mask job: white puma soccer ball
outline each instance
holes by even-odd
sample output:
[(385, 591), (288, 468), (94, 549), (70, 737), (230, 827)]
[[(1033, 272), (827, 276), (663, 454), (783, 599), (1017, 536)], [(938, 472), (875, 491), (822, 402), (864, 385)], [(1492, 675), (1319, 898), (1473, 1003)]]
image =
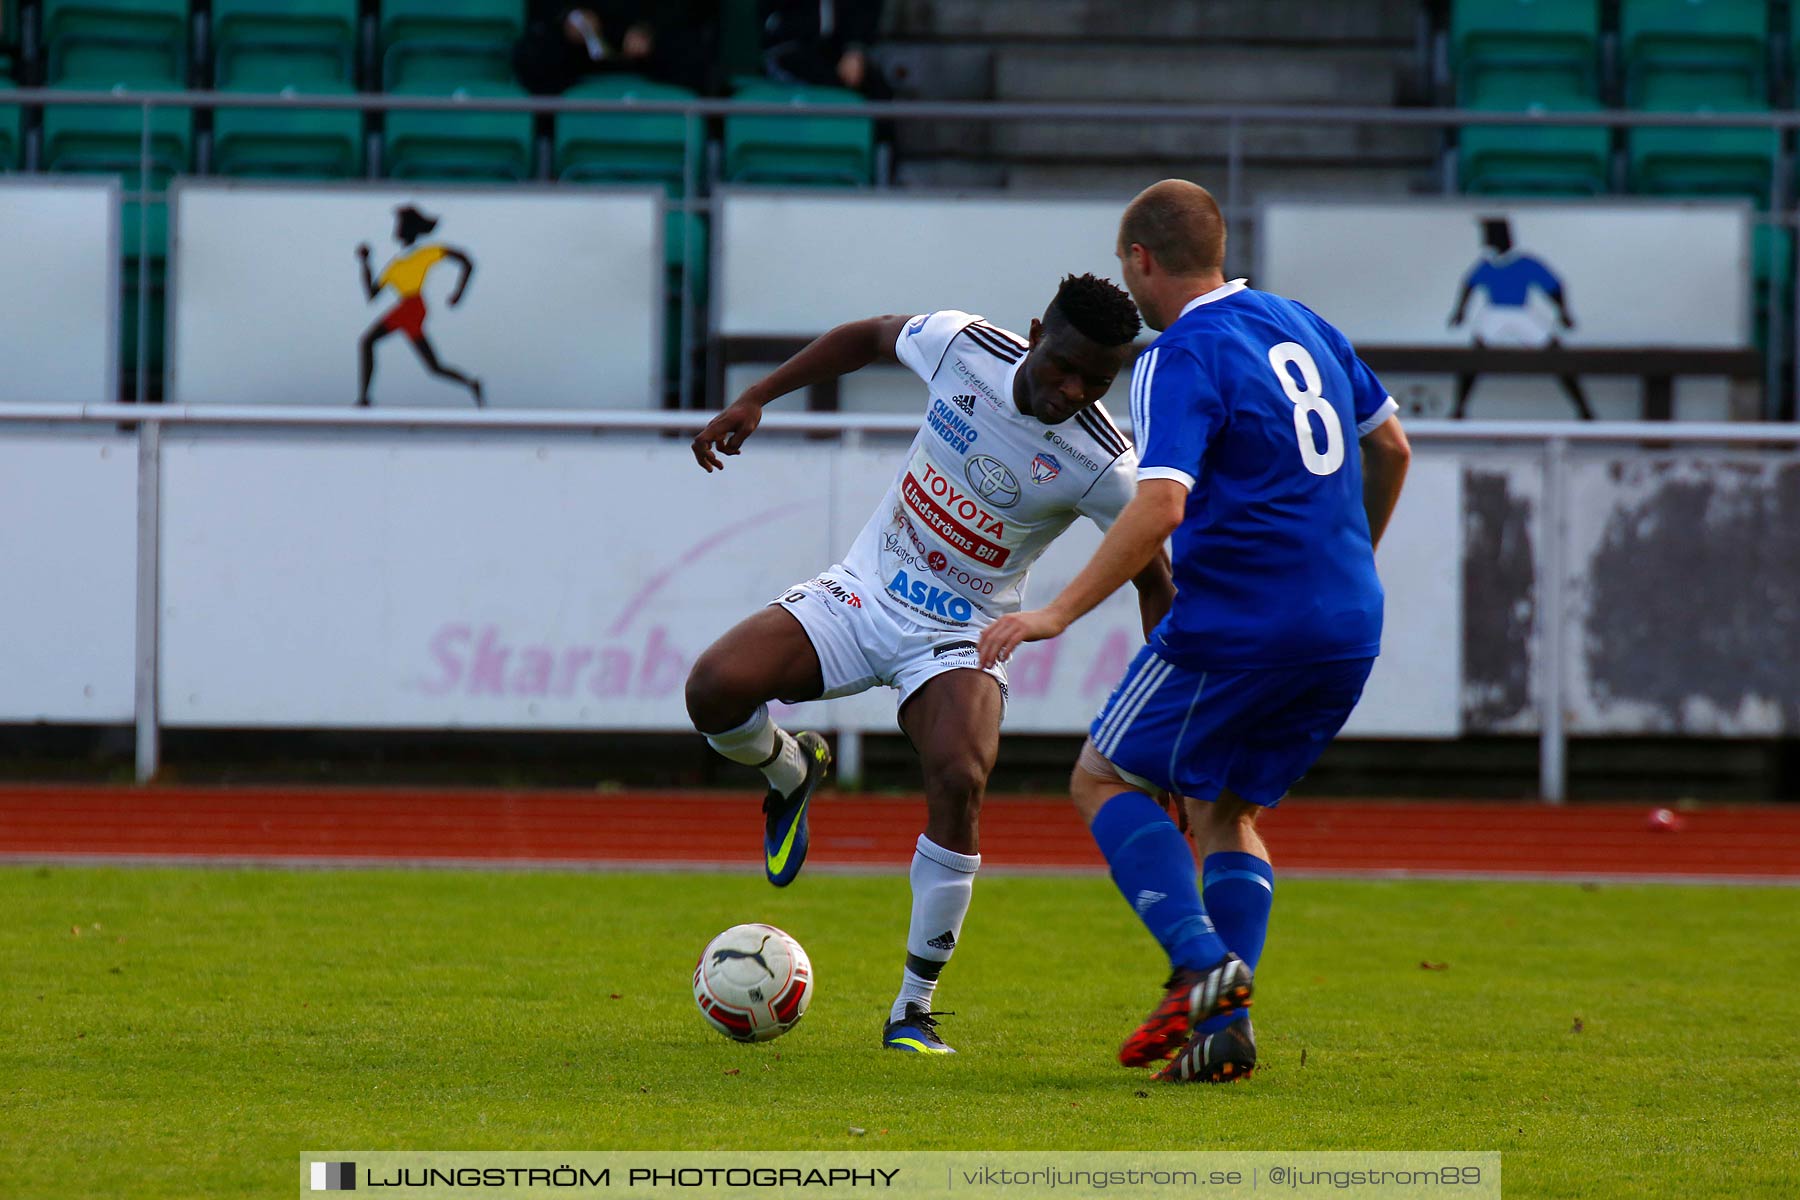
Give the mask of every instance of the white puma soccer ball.
[(768, 1041), (792, 1029), (806, 1012), (812, 993), (812, 972), (808, 956), (796, 940), (778, 928), (765, 924), (744, 924), (730, 928), (713, 939), (702, 953), (694, 971), (694, 996), (701, 1013), (714, 1028), (734, 1040), (748, 1042)]

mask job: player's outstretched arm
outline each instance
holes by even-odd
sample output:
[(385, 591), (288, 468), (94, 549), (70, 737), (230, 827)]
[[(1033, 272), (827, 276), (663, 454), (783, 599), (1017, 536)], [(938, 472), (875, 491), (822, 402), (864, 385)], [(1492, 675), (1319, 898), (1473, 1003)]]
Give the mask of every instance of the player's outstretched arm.
[(1006, 659), (1022, 642), (1053, 639), (1076, 620), (1093, 609), (1125, 583), (1138, 577), (1158, 554), (1165, 542), (1184, 517), (1188, 489), (1178, 481), (1156, 478), (1139, 481), (1136, 495), (1120, 514), (1088, 564), (1046, 608), (1003, 616), (984, 631), (979, 644), (981, 663), (987, 667)]
[(1411, 459), (1411, 449), (1396, 415), (1384, 421), (1361, 440), (1364, 479), (1363, 498), (1372, 544), (1378, 546), (1396, 506)]
[(761, 409), (767, 404), (794, 391), (844, 376), (877, 362), (898, 363), (895, 345), (909, 317), (891, 314), (842, 324), (820, 336), (763, 378), (747, 388), (739, 398), (713, 419), (690, 444), (697, 462), (707, 472), (724, 467), (719, 455), (735, 456), (760, 423)]

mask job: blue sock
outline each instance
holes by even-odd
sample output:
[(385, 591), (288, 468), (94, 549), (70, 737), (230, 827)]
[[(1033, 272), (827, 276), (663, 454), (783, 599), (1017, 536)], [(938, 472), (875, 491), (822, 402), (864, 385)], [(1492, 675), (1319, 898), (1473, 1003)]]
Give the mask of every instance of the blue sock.
[[(1254, 855), (1242, 852), (1219, 852), (1207, 856), (1203, 864), (1204, 896), (1205, 908), (1224, 943), (1254, 971), (1259, 963), (1265, 939), (1272, 902), (1273, 871), (1270, 863)], [(1202, 1032), (1214, 1032), (1242, 1016), (1242, 1012), (1223, 1015), (1203, 1024)]]
[(1273, 872), (1270, 862), (1251, 854), (1242, 852), (1219, 852), (1207, 856), (1203, 864), (1203, 882), (1205, 909), (1214, 922), (1218, 934), (1230, 949), (1255, 971), (1263, 949), (1272, 902)]
[(1109, 865), (1114, 882), (1138, 916), (1168, 954), (1173, 967), (1201, 970), (1211, 966), (1226, 954), (1225, 944), (1216, 934), (1201, 905), (1192, 853), (1177, 826), (1152, 799), (1138, 792), (1124, 792), (1105, 802), (1091, 825), (1091, 833)]

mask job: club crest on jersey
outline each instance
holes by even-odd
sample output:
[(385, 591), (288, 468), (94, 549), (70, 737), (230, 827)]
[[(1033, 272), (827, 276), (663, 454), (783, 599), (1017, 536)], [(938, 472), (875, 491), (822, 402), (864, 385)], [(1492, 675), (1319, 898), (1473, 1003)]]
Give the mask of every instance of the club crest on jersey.
[(1000, 461), (988, 455), (977, 455), (970, 458), (965, 465), (965, 476), (978, 495), (996, 507), (1004, 508), (1013, 506), (1020, 498), (1020, 487), (1017, 477)]
[(1061, 464), (1054, 455), (1044, 452), (1036, 455), (1033, 460), (1031, 470), (1033, 482), (1039, 484), (1045, 484), (1055, 479), (1061, 472)]
[(970, 601), (950, 591), (933, 586), (926, 581), (910, 579), (905, 570), (898, 571), (887, 586), (888, 591), (920, 611), (956, 622), (966, 622), (972, 618), (974, 610)]
[(907, 338), (915, 337), (923, 328), (930, 314), (923, 314), (910, 319), (905, 328)]

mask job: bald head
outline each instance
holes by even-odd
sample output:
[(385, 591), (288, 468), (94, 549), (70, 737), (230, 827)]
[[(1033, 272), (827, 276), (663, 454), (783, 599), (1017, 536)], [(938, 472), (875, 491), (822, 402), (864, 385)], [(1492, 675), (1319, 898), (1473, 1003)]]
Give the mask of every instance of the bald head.
[(1162, 271), (1174, 276), (1200, 276), (1219, 272), (1224, 264), (1225, 224), (1217, 202), (1207, 190), (1188, 181), (1171, 179), (1154, 184), (1137, 195), (1129, 204), (1120, 223), (1119, 246), (1122, 253), (1134, 244), (1144, 246)]

